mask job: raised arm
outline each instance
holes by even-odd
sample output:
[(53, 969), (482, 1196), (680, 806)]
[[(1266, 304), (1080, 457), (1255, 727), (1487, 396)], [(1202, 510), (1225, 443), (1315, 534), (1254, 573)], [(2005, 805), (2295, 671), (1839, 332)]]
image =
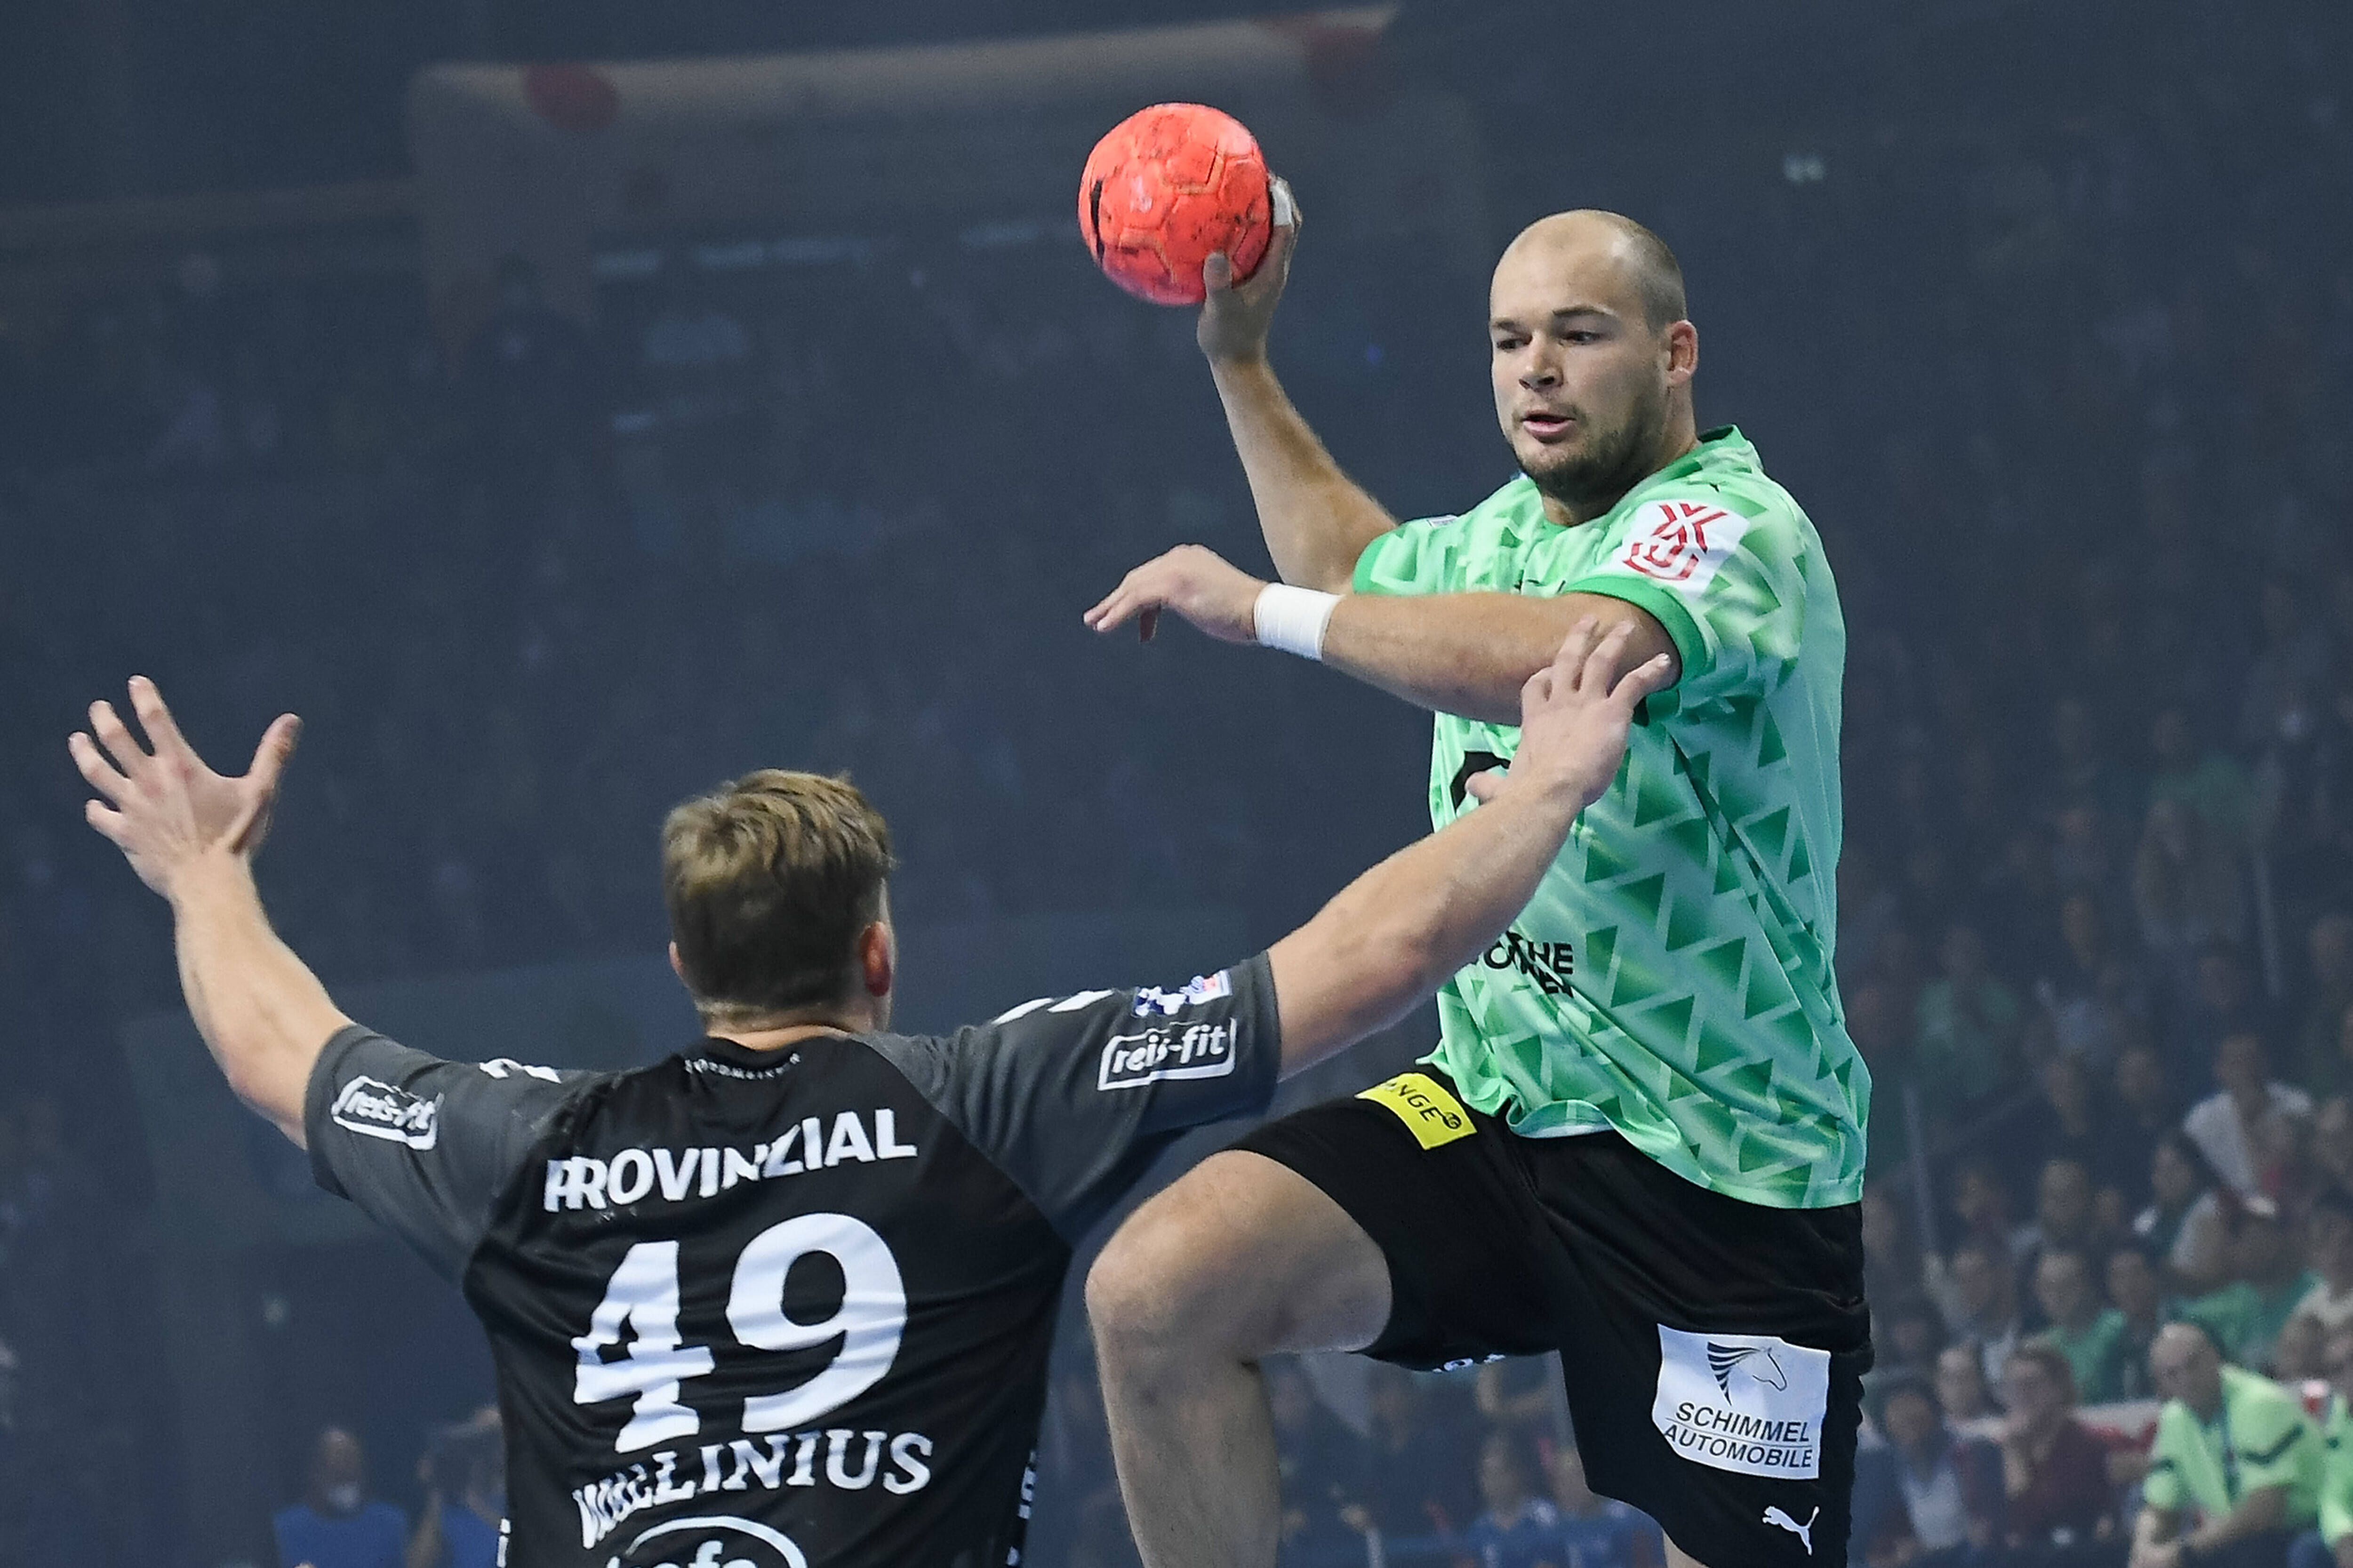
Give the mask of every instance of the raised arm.
[(1557, 855), (1577, 814), (1609, 787), (1621, 761), (1634, 709), (1667, 680), (1667, 662), (1657, 658), (1617, 677), (1630, 630), (1587, 619), (1576, 625), (1552, 661), (1527, 680), (1523, 700), (1521, 745), (1507, 774), (1482, 774), (1470, 782), (1480, 806), (1358, 878), (1310, 921), (1269, 950), (1282, 1031), (1282, 1071), (1300, 1070), (1401, 1016), (1489, 946), (1525, 905)]
[(1208, 362), (1271, 555), (1285, 583), (1328, 592), (1345, 592), (1366, 543), (1398, 525), (1397, 520), (1345, 474), (1293, 405), (1269, 363), (1266, 341), (1300, 233), (1297, 210), (1287, 184), (1276, 181), (1274, 233), (1266, 255), (1250, 279), (1235, 285), (1225, 256), (1212, 256), (1203, 269), (1207, 294), (1196, 338)]
[(71, 735), (68, 747), (82, 776), (99, 796), (85, 807), (90, 825), (121, 848), (134, 871), (172, 906), (178, 963), (185, 998), (200, 1032), (237, 1097), (302, 1145), (304, 1098), (317, 1058), (332, 1036), (349, 1023), (315, 976), (270, 929), (252, 874), (252, 858), (266, 834), (271, 805), (301, 727), (291, 715), (282, 716), (267, 730), (247, 774), (228, 778), (210, 769), (182, 737), (153, 683), (136, 678), (130, 684), (131, 703), (153, 749), (143, 747), (108, 702), (92, 704), (90, 731)]
[[(1678, 657), (1664, 626), (1635, 605), (1603, 595), (1572, 593), (1546, 598), (1495, 592), (1406, 596), (1346, 593), (1330, 606), (1314, 651), (1324, 663), (1422, 707), (1497, 723), (1518, 722), (1524, 684), (1549, 665), (1572, 626), (1589, 618), (1606, 631), (1624, 628), (1615, 647), (1613, 679), (1664, 656), (1667, 686), (1682, 678)], [(1084, 617), (1089, 627), (1105, 634), (1134, 619), (1149, 640), (1165, 608), (1222, 641), (1290, 647), (1266, 621), (1269, 584), (1234, 567), (1201, 545), (1178, 547), (1137, 568)]]

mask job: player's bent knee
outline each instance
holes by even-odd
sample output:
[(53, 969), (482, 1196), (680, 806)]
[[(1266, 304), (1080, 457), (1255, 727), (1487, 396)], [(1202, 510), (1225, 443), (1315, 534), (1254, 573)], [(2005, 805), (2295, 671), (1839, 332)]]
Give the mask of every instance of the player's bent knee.
[(1230, 1152), (1213, 1156), (1137, 1212), (1108, 1244), (1087, 1278), (1087, 1303), (1098, 1342), (1108, 1354), (1142, 1356), (1180, 1346), (1251, 1359), (1271, 1352), (1312, 1348), (1358, 1348), (1377, 1334), (1389, 1310), (1387, 1265), (1377, 1248), (1333, 1201), (1294, 1173), (1255, 1153)]

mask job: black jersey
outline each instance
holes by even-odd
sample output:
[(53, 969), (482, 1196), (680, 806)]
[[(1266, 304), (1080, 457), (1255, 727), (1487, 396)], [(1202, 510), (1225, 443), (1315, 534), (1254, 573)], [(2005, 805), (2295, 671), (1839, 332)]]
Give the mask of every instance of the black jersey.
[(945, 1037), (823, 1036), (767, 1054), (712, 1039), (651, 1068), (616, 1074), (443, 1061), (354, 1026), (332, 1039), (312, 1075), (304, 1121), (317, 1179), (397, 1232), (463, 1289), (491, 1342), (508, 1442), (509, 1568), (1003, 1568), (1019, 1562), (1049, 1350), (1072, 1243), (1185, 1128), (1264, 1109), (1277, 1079), (1279, 1023), (1264, 956), (1176, 990), (1104, 990), (1037, 1001)]

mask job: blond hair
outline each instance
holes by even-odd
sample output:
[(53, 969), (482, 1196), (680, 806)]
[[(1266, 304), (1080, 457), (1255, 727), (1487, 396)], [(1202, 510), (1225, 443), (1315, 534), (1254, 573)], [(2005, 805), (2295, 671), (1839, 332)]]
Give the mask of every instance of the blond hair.
[(884, 883), (894, 864), (887, 823), (849, 779), (766, 768), (673, 808), (662, 829), (662, 883), (684, 981), (705, 1016), (752, 1017), (834, 1002), (850, 994), (858, 983), (856, 944), (859, 933), (882, 914)]

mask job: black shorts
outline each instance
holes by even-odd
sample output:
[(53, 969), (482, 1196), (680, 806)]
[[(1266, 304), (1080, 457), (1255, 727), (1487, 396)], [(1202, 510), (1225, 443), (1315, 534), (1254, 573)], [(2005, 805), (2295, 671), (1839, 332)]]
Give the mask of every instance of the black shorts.
[(1236, 1144), (1296, 1171), (1333, 1198), (1383, 1250), (1393, 1287), (1392, 1314), (1367, 1355), (1424, 1370), (1558, 1351), (1579, 1446), (1593, 1489), (1649, 1512), (1675, 1544), (1711, 1568), (1754, 1564), (1841, 1568), (1845, 1560), (1862, 1374), (1872, 1364), (1857, 1205), (1794, 1211), (1743, 1203), (1672, 1173), (1615, 1133), (1530, 1139), (1459, 1104), (1443, 1075), (1424, 1068), (1349, 1100), (1317, 1106), (1265, 1125)]

